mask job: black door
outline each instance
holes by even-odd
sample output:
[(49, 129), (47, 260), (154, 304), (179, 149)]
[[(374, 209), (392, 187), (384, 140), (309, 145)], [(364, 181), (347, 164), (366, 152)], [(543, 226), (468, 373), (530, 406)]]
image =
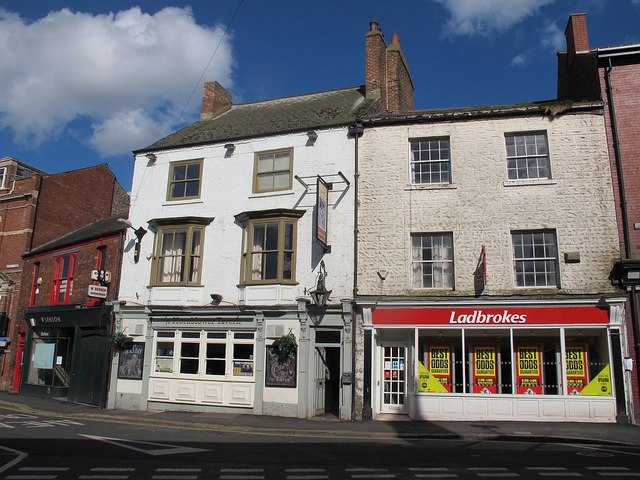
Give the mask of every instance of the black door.
[(103, 330), (96, 328), (77, 328), (76, 333), (76, 339), (73, 360), (72, 375), (69, 392), (69, 398), (72, 402), (89, 404), (104, 407), (104, 403), (108, 379), (109, 355), (108, 338)]

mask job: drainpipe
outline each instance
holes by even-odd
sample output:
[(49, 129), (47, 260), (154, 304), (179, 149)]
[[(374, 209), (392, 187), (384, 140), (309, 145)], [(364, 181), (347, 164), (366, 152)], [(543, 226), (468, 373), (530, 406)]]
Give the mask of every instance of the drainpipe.
[(358, 241), (358, 199), (359, 171), (358, 152), (359, 138), (363, 135), (364, 129), (360, 123), (356, 123), (355, 125), (349, 127), (348, 132), (348, 137), (355, 139), (354, 150), (354, 205), (353, 256), (353, 262), (354, 266), (353, 275), (353, 300), (355, 301), (357, 295), (358, 275), (357, 271), (358, 263), (357, 249)]
[[(609, 108), (611, 128), (619, 190), (621, 214), (624, 243), (624, 259), (631, 259), (631, 251), (628, 212), (622, 158), (613, 93), (610, 76), (613, 68), (611, 58), (609, 58), (609, 63), (605, 70), (604, 78), (605, 79), (607, 99)], [(629, 298), (631, 310), (632, 327), (634, 336), (634, 343), (636, 366), (635, 370), (638, 377), (638, 381), (640, 384), (640, 328), (638, 316), (638, 303), (636, 285), (631, 285), (629, 293)]]
[[(353, 269), (353, 300), (355, 308), (358, 294), (358, 237), (359, 231), (358, 208), (359, 194), (358, 190), (359, 184), (359, 138), (363, 135), (364, 129), (361, 123), (357, 123), (347, 129), (349, 138), (354, 138), (355, 142), (354, 147), (354, 208)], [(369, 420), (372, 418), (371, 399), (371, 330), (365, 330), (363, 337), (363, 345), (364, 349), (363, 354), (363, 401), (362, 420)], [(358, 337), (358, 331), (356, 331), (353, 340), (355, 344)], [(354, 308), (354, 318), (358, 310)]]

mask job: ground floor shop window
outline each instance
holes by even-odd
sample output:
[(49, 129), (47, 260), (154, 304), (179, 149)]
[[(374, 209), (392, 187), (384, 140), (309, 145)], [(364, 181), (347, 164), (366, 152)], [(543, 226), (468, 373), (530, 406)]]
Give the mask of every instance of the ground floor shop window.
[(154, 336), (155, 368), (155, 373), (161, 375), (198, 377), (209, 379), (217, 379), (234, 378), (248, 380), (253, 379), (255, 366), (255, 332), (215, 331), (187, 331), (173, 330), (171, 331), (156, 331)]
[(73, 329), (57, 329), (57, 330), (34, 332), (31, 347), (31, 355), (26, 383), (34, 385), (53, 387), (69, 387), (70, 380), (71, 360), (71, 356), (73, 341)]
[[(566, 328), (508, 329), (451, 329), (447, 330), (421, 329), (417, 332), (418, 372), (417, 391), (428, 393), (519, 394), (526, 395), (561, 395), (612, 396), (612, 387), (608, 330), (604, 328)], [(387, 356), (387, 347), (383, 347), (385, 360)]]

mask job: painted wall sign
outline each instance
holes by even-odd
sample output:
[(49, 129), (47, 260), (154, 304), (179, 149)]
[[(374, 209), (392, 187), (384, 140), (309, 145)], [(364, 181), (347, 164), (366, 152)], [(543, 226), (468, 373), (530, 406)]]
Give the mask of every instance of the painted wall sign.
[(473, 350), (473, 393), (494, 394), (498, 392), (497, 385), (496, 350), (495, 345), (476, 345)]
[(377, 325), (429, 325), (459, 327), (516, 327), (520, 326), (570, 324), (607, 325), (609, 321), (608, 310), (594, 307), (584, 306), (552, 307), (515, 307), (461, 308), (377, 308), (372, 311), (372, 324)]
[(517, 380), (516, 393), (521, 394), (543, 394), (542, 355), (541, 348), (537, 345), (521, 345), (516, 347), (516, 376)]

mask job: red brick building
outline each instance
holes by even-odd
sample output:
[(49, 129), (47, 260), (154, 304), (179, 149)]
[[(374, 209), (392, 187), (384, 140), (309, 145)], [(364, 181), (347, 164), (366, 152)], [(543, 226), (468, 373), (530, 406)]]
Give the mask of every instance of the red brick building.
[(629, 375), (633, 390), (634, 404), (629, 414), (640, 419), (640, 397), (638, 387), (640, 371), (640, 318), (637, 288), (640, 283), (640, 126), (638, 120), (640, 116), (640, 43), (594, 48), (589, 45), (586, 14), (575, 14), (570, 17), (565, 33), (568, 51), (558, 53), (558, 98), (562, 100), (590, 100), (601, 99), (605, 106), (605, 121), (614, 192), (616, 200), (616, 211), (621, 250), (623, 257), (612, 273), (612, 281), (628, 291), (629, 299), (626, 308), (626, 314), (629, 343), (627, 347), (629, 355), (636, 363)]
[[(0, 338), (15, 339), (17, 334), (16, 328), (17, 322), (22, 273), (22, 254), (30, 248), (37, 203), (43, 172), (11, 157), (5, 157), (0, 160)], [(11, 365), (16, 342), (0, 340), (0, 360), (2, 376), (2, 388), (6, 389), (13, 382)]]
[(24, 277), (22, 255), (64, 235), (99, 219), (128, 213), (129, 197), (106, 164), (55, 174), (49, 174), (9, 157), (0, 160), (0, 241), (0, 312), (5, 313), (2, 317), (6, 326), (5, 341), (0, 340), (0, 390), (18, 390), (20, 386), (21, 372), (20, 368), (25, 338), (24, 312), (28, 305), (29, 292), (25, 292), (24, 285), (31, 285), (31, 277)]
[(112, 333), (112, 308), (109, 302), (117, 299), (120, 267), (127, 225), (123, 221), (126, 217), (121, 215), (98, 220), (79, 229), (33, 249), (24, 256), (24, 275), (20, 303), (27, 306), (24, 311), (26, 329), (21, 391), (28, 394), (64, 398), (77, 402), (103, 406), (106, 396), (110, 362), (110, 340)]

